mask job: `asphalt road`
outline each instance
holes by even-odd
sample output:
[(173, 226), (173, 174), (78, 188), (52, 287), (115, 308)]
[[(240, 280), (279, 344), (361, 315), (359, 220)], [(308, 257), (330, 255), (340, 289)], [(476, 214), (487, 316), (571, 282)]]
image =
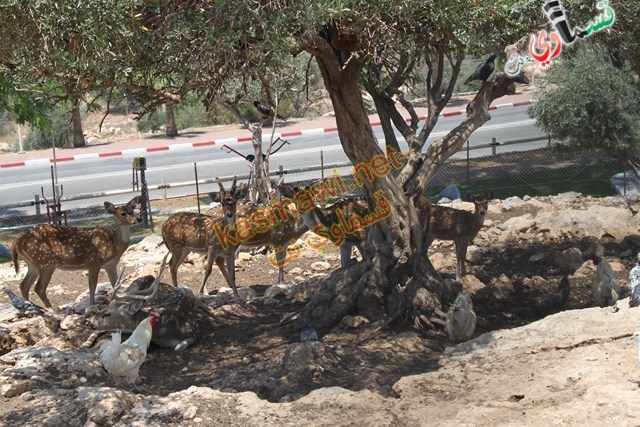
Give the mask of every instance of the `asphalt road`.
[[(199, 180), (210, 179), (216, 176), (225, 177), (248, 174), (249, 168), (245, 160), (236, 154), (227, 152), (218, 144), (213, 146), (146, 153), (148, 168), (146, 175), (152, 199), (162, 197), (162, 192), (156, 188), (164, 182), (172, 185), (166, 192), (168, 196), (196, 193), (193, 186), (176, 186), (177, 183), (194, 181), (194, 163), (197, 163)], [(100, 204), (107, 199), (117, 203), (131, 199), (131, 194), (108, 194), (116, 190), (132, 189), (132, 156), (119, 156), (57, 163), (57, 180), (63, 187), (63, 199), (89, 193), (98, 195), (94, 201), (81, 200), (64, 203), (66, 209)], [(337, 132), (288, 138), (290, 145), (286, 145), (271, 158), (271, 170), (276, 171), (280, 165), (289, 170), (321, 165), (321, 152), (325, 165), (348, 161), (340, 144)], [(499, 142), (544, 136), (527, 114), (528, 105), (491, 111), (492, 119), (474, 133), (469, 141), (471, 158), (490, 154), (491, 149), (473, 149), (473, 147), (490, 143), (493, 137)], [(42, 186), (47, 197), (52, 194), (50, 166), (27, 166), (18, 168), (0, 169), (0, 205), (11, 205), (33, 200), (35, 194), (40, 194)], [(427, 143), (439, 139), (460, 123), (462, 116), (441, 117)], [(544, 141), (498, 147), (498, 152), (531, 150), (546, 145)], [(320, 178), (320, 170), (287, 175), (287, 181)], [(252, 152), (251, 143), (236, 143), (231, 146), (246, 155)], [(200, 192), (215, 191), (217, 186), (212, 183), (201, 185)], [(374, 127), (375, 133), (384, 149), (383, 135), (381, 127)], [(35, 213), (35, 208), (20, 208), (28, 213)], [(453, 157), (466, 157), (466, 151)], [(348, 172), (351, 168), (342, 168), (340, 172)], [(402, 149), (407, 147), (401, 143)]]

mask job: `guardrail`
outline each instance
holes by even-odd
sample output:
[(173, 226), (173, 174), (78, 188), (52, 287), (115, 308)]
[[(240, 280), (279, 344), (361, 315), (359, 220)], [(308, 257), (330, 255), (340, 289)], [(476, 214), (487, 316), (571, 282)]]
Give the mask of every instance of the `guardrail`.
[[(273, 171), (269, 173), (270, 177), (277, 177), (282, 173), (290, 175), (298, 174), (308, 172), (321, 171), (321, 175), (324, 176), (324, 171), (353, 166), (350, 161), (317, 165), (302, 168), (290, 169), (283, 169), (283, 171)], [(139, 193), (131, 188), (105, 191), (94, 192), (65, 196), (60, 199), (61, 203), (105, 197), (117, 195), (130, 195)], [(468, 153), (471, 151), (490, 148), (493, 155), (497, 154), (497, 146), (507, 146), (547, 140), (551, 144), (550, 136), (540, 138), (531, 138), (498, 142), (493, 137), (491, 143), (473, 146), (464, 149)], [(149, 191), (155, 191), (187, 187), (195, 187), (196, 185), (213, 184), (216, 182), (214, 178), (202, 179), (169, 183), (164, 182), (160, 184), (150, 185), (147, 187)], [(0, 211), (39, 205), (43, 205), (44, 201), (38, 197), (34, 199), (26, 200), (15, 203), (0, 205)], [(233, 176), (224, 176), (219, 178), (224, 182), (232, 181)], [(249, 178), (249, 174), (238, 175), (238, 179), (245, 180)], [(176, 197), (183, 197), (183, 195)]]

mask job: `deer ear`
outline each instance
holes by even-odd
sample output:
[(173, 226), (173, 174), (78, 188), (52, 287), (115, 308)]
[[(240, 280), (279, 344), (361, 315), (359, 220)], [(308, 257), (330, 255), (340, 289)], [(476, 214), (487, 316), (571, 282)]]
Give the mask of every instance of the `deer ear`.
[(104, 202), (104, 206), (107, 212), (112, 214), (115, 213), (115, 207), (112, 203), (108, 202)]
[(141, 196), (137, 196), (132, 199), (132, 200), (128, 202), (127, 207), (128, 208), (132, 210), (138, 205), (142, 205), (143, 199)]

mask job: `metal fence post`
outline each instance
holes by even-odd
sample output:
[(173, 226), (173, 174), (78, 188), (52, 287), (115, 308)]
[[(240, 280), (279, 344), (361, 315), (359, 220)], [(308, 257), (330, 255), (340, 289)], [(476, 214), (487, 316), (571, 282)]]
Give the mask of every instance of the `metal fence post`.
[(496, 139), (495, 137), (492, 137), (492, 143), (491, 141), (492, 149), (492, 155), (496, 155), (496, 148), (497, 144)]
[(467, 144), (466, 155), (467, 155), (466, 160), (466, 184), (469, 185), (470, 181), (470, 150), (469, 145), (470, 147), (470, 142), (471, 141), (467, 140)]
[(34, 196), (36, 211), (36, 215), (41, 215), (40, 200), (40, 198), (38, 194), (34, 195)]
[(194, 162), (194, 169), (195, 179), (196, 193), (197, 201), (198, 213), (201, 213), (201, 210), (199, 196), (199, 188), (198, 177), (197, 164), (198, 163)]
[(324, 167), (323, 156), (323, 152), (321, 149), (320, 153), (321, 171), (321, 179), (324, 179)]

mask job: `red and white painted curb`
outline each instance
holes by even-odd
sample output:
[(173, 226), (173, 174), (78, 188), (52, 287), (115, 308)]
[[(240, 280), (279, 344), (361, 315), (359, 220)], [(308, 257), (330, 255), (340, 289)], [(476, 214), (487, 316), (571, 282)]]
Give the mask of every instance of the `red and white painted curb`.
[[(76, 160), (93, 159), (121, 156), (139, 156), (149, 153), (163, 151), (176, 151), (187, 150), (195, 148), (233, 143), (250, 142), (251, 138), (249, 135), (237, 138), (233, 137), (209, 141), (189, 143), (174, 144), (165, 146), (129, 149), (111, 152), (82, 154), (56, 158), (56, 162), (64, 162)], [(274, 134), (274, 138), (287, 138), (291, 137), (319, 135), (337, 131), (337, 126), (330, 127), (300, 130)], [(54, 158), (43, 158), (10, 163), (0, 164), (0, 169), (24, 166), (36, 166), (49, 165), (54, 162)], [(532, 104), (532, 100), (518, 102), (501, 104), (489, 107), (490, 110), (502, 109), (508, 107), (517, 107)], [(440, 114), (440, 117), (450, 117), (466, 114), (465, 108), (457, 111), (451, 111)], [(381, 126), (381, 121), (371, 122), (372, 127)], [(426, 116), (420, 116), (419, 121), (425, 120)]]

